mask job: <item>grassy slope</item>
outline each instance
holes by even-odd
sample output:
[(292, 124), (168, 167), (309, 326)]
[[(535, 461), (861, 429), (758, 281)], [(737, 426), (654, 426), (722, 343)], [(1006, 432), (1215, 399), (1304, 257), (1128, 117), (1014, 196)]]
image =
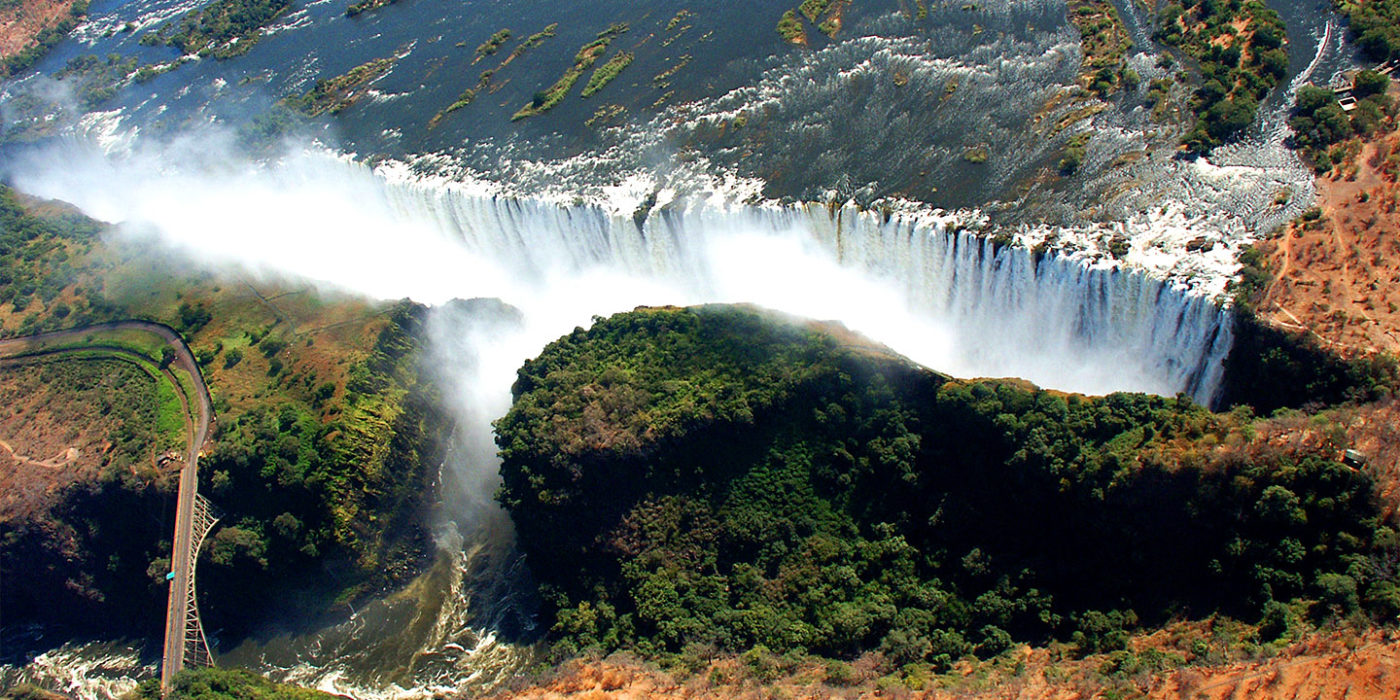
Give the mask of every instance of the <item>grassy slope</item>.
[[(435, 462), (433, 441), (443, 422), (417, 372), (415, 335), (420, 312), (411, 306), (372, 304), (227, 276), (169, 274), (183, 265), (163, 252), (104, 241), (101, 228), (55, 205), (27, 202), (3, 190), (8, 239), (0, 240), (0, 260), (10, 274), (0, 285), (0, 332), (13, 335), (120, 318), (146, 318), (180, 328), (200, 361), (216, 405), (214, 442), (201, 466), (201, 488), (224, 516), (206, 548), (206, 564), (219, 570), (202, 581), (208, 623), (236, 630), (269, 615), (274, 599), (315, 610), (329, 599), (353, 597), (410, 574), (426, 544), (414, 518), (427, 494), (425, 465)], [(0, 547), (7, 571), (24, 557), (54, 560), (40, 567), (51, 586), (6, 590), (6, 611), (19, 618), (65, 612), (81, 622), (93, 605), (122, 600), (113, 628), (128, 623), (139, 631), (153, 631), (149, 614), (163, 603), (160, 560), (165, 544), (171, 481), (136, 477), (127, 462), (112, 462), (97, 480), (72, 486), (48, 516), (18, 524)], [(95, 529), (74, 526), (78, 521), (98, 524), (124, 516), (132, 529), (118, 567), (109, 568)], [(74, 605), (63, 591), (88, 591)], [(123, 340), (138, 349), (145, 339), (134, 337)]]

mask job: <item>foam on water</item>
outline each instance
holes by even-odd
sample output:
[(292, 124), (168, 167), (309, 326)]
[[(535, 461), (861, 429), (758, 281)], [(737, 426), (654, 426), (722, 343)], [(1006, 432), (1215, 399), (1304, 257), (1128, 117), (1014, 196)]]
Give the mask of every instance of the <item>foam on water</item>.
[(409, 297), (429, 303), (472, 297), (499, 297), (545, 328), (544, 341), (602, 315), (642, 304), (750, 302), (797, 314), (836, 320), (932, 367), (961, 376), (1018, 376), (1057, 389), (1095, 393), (1127, 389), (1212, 399), (1229, 344), (1228, 317), (1209, 296), (1101, 256), (1041, 255), (1020, 246), (999, 246), (967, 229), (984, 224), (975, 212), (949, 213), (932, 210), (863, 210), (851, 205), (751, 203), (663, 194), (654, 208), (624, 211), (645, 188), (620, 183), (608, 203), (568, 203), (507, 194), (497, 185), (477, 180), (428, 179), (395, 162), (373, 169), (325, 151), (309, 151), (266, 169), (235, 166), (176, 172), (157, 159), (110, 159), (82, 150), (64, 156), (74, 167), (60, 171), (16, 169), (15, 181), (24, 190), (71, 201), (98, 217), (146, 230), (197, 257), (316, 280), (379, 298)]

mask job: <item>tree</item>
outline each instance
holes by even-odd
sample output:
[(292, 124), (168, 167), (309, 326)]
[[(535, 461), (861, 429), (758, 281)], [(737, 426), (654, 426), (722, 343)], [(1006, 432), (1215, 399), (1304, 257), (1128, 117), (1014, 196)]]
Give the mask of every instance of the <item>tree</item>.
[(1331, 90), (1310, 85), (1305, 85), (1298, 90), (1296, 98), (1296, 109), (1301, 114), (1312, 114), (1325, 105), (1335, 103), (1335, 95)]
[(1353, 83), (1354, 93), (1359, 99), (1375, 94), (1384, 94), (1388, 88), (1390, 81), (1387, 76), (1373, 70), (1362, 70), (1355, 77)]
[(1377, 131), (1384, 121), (1385, 115), (1380, 105), (1372, 97), (1359, 101), (1351, 115), (1350, 122), (1355, 133), (1365, 136), (1369, 136)]
[(1356, 609), (1359, 604), (1356, 581), (1350, 576), (1343, 574), (1329, 572), (1317, 575), (1316, 584), (1320, 601), (1324, 603), (1336, 614), (1346, 614)]
[(1224, 100), (1218, 103), (1207, 112), (1207, 132), (1218, 141), (1223, 141), (1239, 133), (1250, 126), (1254, 122), (1257, 112), (1257, 103), (1250, 97), (1246, 95)]

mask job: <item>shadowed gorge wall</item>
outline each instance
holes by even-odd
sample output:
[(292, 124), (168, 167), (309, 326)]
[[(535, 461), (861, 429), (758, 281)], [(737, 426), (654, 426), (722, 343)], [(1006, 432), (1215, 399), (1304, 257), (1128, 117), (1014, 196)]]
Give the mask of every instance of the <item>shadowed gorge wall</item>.
[(898, 659), (945, 664), (967, 653), (996, 654), (1015, 640), (1074, 639), (1084, 652), (1110, 647), (1124, 628), (1177, 615), (1203, 615), (1219, 610), (1252, 618), (1272, 602), (1313, 595), (1341, 609), (1391, 610), (1396, 589), (1392, 577), (1372, 576), (1364, 562), (1383, 559), (1395, 533), (1377, 523), (1370, 478), (1337, 462), (1333, 444), (1292, 451), (1254, 442), (1246, 416), (1213, 415), (1187, 401), (1131, 394), (1092, 398), (1041, 390), (1016, 382), (958, 381), (930, 372), (835, 328), (804, 325), (741, 307), (642, 310), (613, 317), (558, 340), (520, 370), (513, 409), (497, 424), (504, 482), (500, 497), (517, 523), (521, 545), (541, 584), (554, 639), (570, 650), (594, 645), (669, 654), (696, 644), (741, 651), (755, 645), (839, 656), (877, 647)]

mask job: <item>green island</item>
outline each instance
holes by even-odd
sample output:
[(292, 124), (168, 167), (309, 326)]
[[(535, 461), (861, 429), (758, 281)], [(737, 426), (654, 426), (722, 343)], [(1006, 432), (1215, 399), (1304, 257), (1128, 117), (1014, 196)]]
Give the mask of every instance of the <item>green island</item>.
[(531, 49), (556, 35), (558, 23), (551, 23), (539, 32), (531, 35), (520, 42), (505, 59), (495, 67), (482, 71), (475, 86), (466, 89), (448, 106), (434, 115), (427, 125), (429, 129), (436, 128), (447, 115), (471, 104), (479, 94), (490, 90), (494, 75)]
[(539, 32), (532, 34), (523, 40), (508, 56), (498, 67), (503, 67), (523, 55), (527, 51), (540, 45), (549, 39), (553, 38), (556, 34), (558, 23), (551, 23), (545, 27)]
[(665, 31), (670, 32), (675, 30), (682, 25), (683, 22), (695, 16), (695, 13), (687, 9), (682, 9), (669, 19), (665, 27)]
[(511, 29), (506, 28), (498, 31), (477, 47), (474, 52), (473, 65), (488, 56), (495, 54), (499, 49), (512, 35)]
[(355, 17), (363, 13), (379, 9), (397, 2), (399, 0), (360, 0), (347, 7), (345, 12), (345, 16), (350, 17)]
[(1079, 31), (1084, 58), (1079, 78), (1082, 87), (1101, 97), (1111, 94), (1121, 87), (1135, 88), (1140, 79), (1134, 71), (1125, 68), (1125, 56), (1132, 47), (1132, 41), (1115, 7), (1106, 0), (1071, 0), (1068, 6), (1070, 19)]
[[(200, 468), (200, 489), (222, 514), (201, 555), (204, 624), (236, 636), (275, 622), (287, 613), (330, 612), (412, 578), (431, 556), (432, 545), (420, 514), (434, 499), (432, 465), (440, 463), (450, 422), (419, 358), (424, 308), (408, 303), (377, 304), (323, 297), (312, 289), (284, 288), (234, 276), (182, 271), (188, 263), (142, 244), (105, 237), (106, 227), (57, 204), (35, 201), (0, 187), (0, 338), (134, 319), (164, 323), (184, 336), (211, 391), (217, 421)], [(180, 395), (193, 396), (193, 381), (181, 372), (165, 370), (172, 356), (160, 341), (134, 331), (90, 332), (41, 362), (10, 361), (0, 372), (0, 392), (53, 406), (72, 405), (105, 381), (129, 399), (78, 431), (54, 430), (42, 458), (76, 447), (81, 469), (27, 471), (35, 497), (0, 512), (6, 534), (0, 541), (1, 577), (23, 577), (31, 585), (2, 587), (0, 605), (16, 625), (35, 618), (82, 631), (157, 636), (164, 610), (170, 541), (169, 520), (129, 517), (134, 512), (161, 514), (173, 503), (179, 465), (159, 458), (165, 450), (184, 451), (185, 415)], [(23, 389), (44, 386), (43, 396)]]
[(344, 74), (330, 79), (318, 79), (312, 89), (301, 96), (289, 97), (282, 101), (285, 105), (308, 116), (315, 116), (325, 113), (335, 115), (359, 101), (365, 95), (364, 88), (387, 73), (397, 61), (397, 57), (387, 57), (369, 61), (352, 69)]
[(609, 83), (625, 68), (633, 62), (635, 55), (629, 52), (623, 51), (615, 55), (602, 65), (596, 68), (580, 94), (583, 98), (587, 98), (602, 90)]
[(1288, 72), (1288, 56), (1283, 46), (1285, 39), (1284, 23), (1277, 13), (1256, 0), (1225, 2), (1221, 0), (1171, 0), (1159, 7), (1156, 38), (1164, 44), (1179, 49), (1199, 64), (1201, 85), (1190, 102), (1196, 121), (1181, 141), (1190, 152), (1202, 152), (1235, 138), (1255, 122), (1259, 104)]
[(671, 85), (671, 79), (683, 69), (690, 64), (693, 59), (692, 54), (684, 54), (678, 58), (676, 64), (652, 77), (652, 86), (659, 90), (667, 90)]
[(125, 82), (128, 76), (137, 71), (137, 62), (135, 58), (123, 59), (117, 55), (110, 55), (105, 58), (90, 54), (86, 54), (70, 59), (64, 68), (54, 74), (55, 79), (75, 84), (74, 93), (85, 109), (91, 109), (115, 96), (117, 91)]
[(1057, 165), (1059, 172), (1063, 175), (1071, 175), (1078, 171), (1087, 154), (1087, 147), (1092, 138), (1092, 132), (1083, 132), (1071, 137), (1066, 144), (1062, 156)]
[[(1022, 642), (1066, 644), (1078, 656), (1123, 651), (1133, 629), (1221, 614), (1259, 623), (1253, 644), (1279, 644), (1308, 624), (1348, 616), (1385, 621), (1400, 613), (1400, 581), (1374, 567), (1400, 553), (1400, 535), (1381, 516), (1371, 472), (1341, 463), (1342, 445), (1325, 412), (1311, 418), (1287, 411), (1260, 420), (1245, 406), (1216, 415), (1186, 400), (1125, 393), (1093, 398), (1040, 389), (1018, 380), (956, 380), (922, 368), (837, 326), (800, 321), (741, 306), (642, 309), (613, 316), (557, 340), (518, 371), (512, 408), (496, 425), (504, 482), (497, 496), (510, 512), (545, 600), (543, 615), (556, 656), (620, 649), (682, 667), (710, 654), (815, 655), (843, 665), (864, 650), (877, 649), (895, 673), (937, 673), (968, 655), (989, 659)], [(1304, 428), (1317, 440), (1270, 440)]]
[(784, 41), (799, 46), (808, 46), (808, 41), (804, 26), (798, 18), (796, 10), (788, 9), (780, 18), (776, 28), (777, 31)]
[(577, 81), (605, 52), (615, 37), (628, 31), (629, 27), (624, 23), (617, 23), (600, 32), (594, 40), (582, 46), (574, 58), (574, 62), (556, 82), (548, 88), (535, 94), (531, 102), (518, 110), (512, 117), (514, 121), (542, 114), (562, 102)]
[(852, 0), (805, 0), (794, 10), (786, 10), (777, 24), (777, 31), (784, 41), (799, 46), (807, 47), (808, 43), (805, 27), (799, 17), (804, 17), (823, 34), (834, 41), (842, 26), (844, 9)]
[(258, 42), (261, 30), (287, 12), (292, 7), (292, 0), (216, 0), (201, 10), (191, 13), (177, 26), (174, 20), (166, 23), (154, 32), (145, 34), (140, 42), (147, 45), (166, 45), (179, 49), (182, 53), (225, 59), (245, 54)]
[(627, 110), (625, 106), (614, 104), (606, 104), (596, 109), (593, 115), (588, 118), (585, 122), (585, 126), (592, 128), (602, 128), (616, 123), (626, 114)]
[(987, 144), (983, 143), (965, 149), (962, 155), (963, 160), (969, 163), (980, 164), (987, 162), (990, 156), (990, 149)]

